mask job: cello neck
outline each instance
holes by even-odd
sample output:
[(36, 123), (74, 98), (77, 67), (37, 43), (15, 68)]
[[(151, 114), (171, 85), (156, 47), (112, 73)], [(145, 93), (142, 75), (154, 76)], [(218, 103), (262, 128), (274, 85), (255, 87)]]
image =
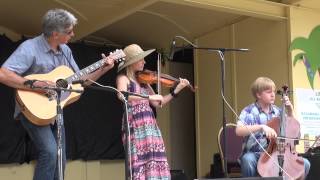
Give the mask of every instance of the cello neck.
[(288, 96), (288, 86), (284, 85), (285, 86), (282, 86), (283, 91), (280, 91), (280, 93), (282, 97), (281, 113), (280, 120), (280, 136), (285, 136), (286, 132), (286, 126), (285, 128), (286, 122), (286, 106), (284, 98), (286, 96)]

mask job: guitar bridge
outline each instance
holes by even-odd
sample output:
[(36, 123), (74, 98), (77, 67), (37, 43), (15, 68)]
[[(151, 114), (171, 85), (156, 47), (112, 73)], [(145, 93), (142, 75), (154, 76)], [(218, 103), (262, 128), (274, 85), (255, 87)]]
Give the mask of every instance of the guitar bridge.
[(57, 98), (57, 93), (56, 92), (52, 90), (47, 90), (49, 91), (46, 91), (45, 95), (48, 99), (50, 101), (58, 99)]

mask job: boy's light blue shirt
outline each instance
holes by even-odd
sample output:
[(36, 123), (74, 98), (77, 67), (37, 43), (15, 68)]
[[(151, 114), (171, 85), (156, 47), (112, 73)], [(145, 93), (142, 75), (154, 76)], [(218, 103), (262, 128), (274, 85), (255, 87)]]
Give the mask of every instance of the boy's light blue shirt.
[[(241, 124), (246, 125), (267, 124), (268, 121), (275, 117), (281, 116), (280, 115), (280, 110), (277, 106), (273, 105), (270, 105), (270, 110), (268, 114), (263, 111), (257, 102), (256, 102), (249, 105), (243, 109), (239, 117), (239, 119), (238, 123)], [(246, 151), (256, 152), (260, 152), (263, 150), (262, 149), (258, 144), (254, 138), (253, 135), (248, 135), (245, 139), (243, 145), (243, 153), (248, 152)], [(261, 145), (265, 148), (267, 147), (267, 138), (263, 137), (263, 133), (264, 132), (261, 131), (254, 133), (255, 138), (259, 141)]]

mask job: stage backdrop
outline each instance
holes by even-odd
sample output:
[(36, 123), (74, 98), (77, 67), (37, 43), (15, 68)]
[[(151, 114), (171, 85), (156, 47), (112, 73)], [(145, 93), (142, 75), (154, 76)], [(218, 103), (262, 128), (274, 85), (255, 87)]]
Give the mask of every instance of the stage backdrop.
[[(67, 158), (73, 160), (77, 159), (88, 160), (115, 159), (122, 159), (124, 155), (121, 137), (121, 125), (123, 109), (121, 101), (117, 99), (116, 94), (108, 92), (87, 89), (78, 101), (64, 108), (64, 116), (66, 132), (67, 152)], [(37, 152), (26, 132), (19, 121), (13, 120), (14, 104), (14, 89), (0, 83), (0, 95), (1, 99), (0, 104), (0, 163), (11, 163), (15, 162), (22, 163), (35, 159)], [(101, 59), (101, 53), (107, 54), (116, 49), (112, 47), (87, 45), (84, 41), (79, 43), (70, 43), (69, 45), (72, 50), (75, 59), (81, 69)], [(0, 36), (0, 64), (2, 65), (5, 61), (21, 42), (27, 38), (23, 38), (17, 42), (13, 42), (4, 35)], [(116, 70), (116, 66), (97, 81), (102, 84), (115, 87)], [(149, 61), (146, 66), (151, 70), (156, 66), (156, 61)], [(157, 54), (152, 54), (149, 58), (154, 59)]]

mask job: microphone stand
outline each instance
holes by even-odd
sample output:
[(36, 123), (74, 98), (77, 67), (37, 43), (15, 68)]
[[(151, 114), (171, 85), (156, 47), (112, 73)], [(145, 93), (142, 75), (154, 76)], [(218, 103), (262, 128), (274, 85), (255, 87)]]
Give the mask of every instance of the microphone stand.
[(192, 46), (184, 47), (185, 46), (175, 47), (173, 48), (182, 49), (194, 49), (205, 50), (210, 51), (217, 52), (220, 58), (221, 78), (221, 95), (223, 96), (222, 101), (222, 115), (223, 135), (223, 143), (222, 147), (223, 151), (223, 161), (224, 167), (225, 177), (228, 177), (227, 158), (226, 159), (227, 144), (226, 139), (227, 141), (226, 124), (225, 105), (224, 99), (225, 95), (225, 59), (224, 55), (226, 51), (240, 51), (245, 52), (243, 51), (247, 51), (250, 49), (236, 48), (219, 48), (203, 47), (199, 47), (186, 39), (182, 36), (175, 36), (174, 41), (176, 37), (177, 38), (183, 39), (185, 41)]
[(123, 124), (125, 124), (125, 131), (126, 137), (125, 135), (126, 141), (125, 145), (124, 143), (125, 159), (125, 180), (133, 180), (132, 173), (131, 156), (131, 152), (130, 148), (131, 146), (130, 133), (130, 129), (128, 119), (128, 99), (129, 95), (137, 96), (140, 97), (144, 98), (148, 98), (148, 96), (143, 95), (126, 91), (117, 91), (117, 89), (106, 86), (101, 87), (97, 86), (84, 86), (84, 88), (92, 89), (97, 90), (107, 91), (109, 92), (120, 93), (124, 96), (121, 96), (123, 101), (123, 108), (125, 112), (124, 113), (123, 120), (124, 120)]
[(61, 93), (64, 92), (71, 92), (82, 93), (83, 91), (84, 90), (71, 89), (59, 87), (48, 87), (50, 86), (43, 87), (33, 86), (32, 89), (49, 90), (55, 91), (57, 96), (56, 95), (57, 106), (56, 104), (57, 114), (56, 118), (57, 128), (57, 147), (58, 165), (58, 172), (59, 180), (63, 180), (64, 177), (63, 172), (63, 160), (62, 133), (62, 128), (64, 124), (63, 117), (63, 111), (60, 104), (61, 104)]

